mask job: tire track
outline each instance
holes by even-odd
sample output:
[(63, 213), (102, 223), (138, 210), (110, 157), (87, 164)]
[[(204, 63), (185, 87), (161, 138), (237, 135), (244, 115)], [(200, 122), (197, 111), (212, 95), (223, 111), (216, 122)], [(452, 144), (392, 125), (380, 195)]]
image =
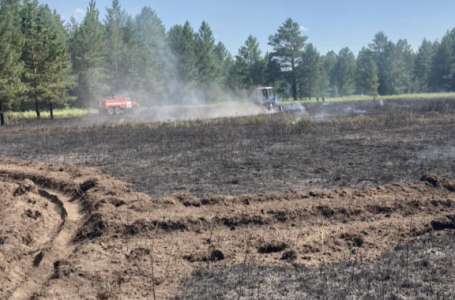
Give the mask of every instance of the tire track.
[(18, 286), (15, 289), (7, 299), (16, 300), (32, 299), (34, 295), (38, 294), (42, 287), (52, 275), (54, 270), (54, 262), (67, 258), (74, 250), (75, 246), (70, 243), (78, 228), (79, 222), (84, 216), (79, 212), (80, 208), (78, 203), (74, 201), (70, 202), (68, 198), (63, 195), (43, 189), (38, 189), (38, 194), (53, 204), (60, 215), (61, 219), (60, 223), (53, 234), (50, 241), (35, 257), (33, 264), (34, 268), (24, 281)]

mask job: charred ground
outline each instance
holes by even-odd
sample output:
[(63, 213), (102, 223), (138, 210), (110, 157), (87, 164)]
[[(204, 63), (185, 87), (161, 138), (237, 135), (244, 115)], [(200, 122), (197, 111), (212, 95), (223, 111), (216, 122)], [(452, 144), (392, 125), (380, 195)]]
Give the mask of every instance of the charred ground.
[(91, 126), (41, 127), (42, 123), (9, 128), (1, 132), (0, 155), (4, 156), (98, 167), (132, 184), (135, 190), (158, 196), (176, 192), (187, 191), (197, 196), (216, 194), (228, 195), (257, 192), (297, 190), (317, 188), (350, 187), (414, 180), (428, 171), (450, 178), (455, 177), (455, 120), (454, 113), (455, 101), (443, 100), (390, 101), (385, 102), (327, 103), (307, 106), (307, 114), (294, 115), (286, 114), (252, 116), (248, 117), (146, 124), (126, 122), (100, 124)]
[[(321, 104), (307, 107), (308, 114), (280, 114), (208, 120), (153, 123), (113, 122), (76, 126), (78, 120), (59, 120), (72, 125), (58, 127), (42, 122), (1, 129), (0, 155), (22, 159), (0, 159), (0, 292), (0, 298), (23, 299), (69, 299), (86, 298), (109, 299), (163, 299), (178, 296), (188, 299), (235, 298), (268, 299), (272, 298), (337, 299), (342, 296), (372, 299), (405, 299), (410, 297), (430, 299), (447, 299), (452, 297), (453, 238), (445, 236), (455, 228), (455, 165), (453, 161), (455, 146), (455, 102), (446, 100), (420, 101), (411, 102), (392, 101), (349, 104)], [(398, 245), (398, 252), (378, 258)]]
[[(397, 245), (405, 245), (408, 241), (445, 233), (455, 228), (455, 182), (432, 175), (423, 176), (420, 181), (354, 189), (341, 189), (330, 191), (277, 192), (236, 196), (217, 196), (197, 198), (187, 194), (178, 194), (153, 200), (144, 194), (131, 191), (126, 184), (95, 169), (14, 159), (0, 159), (0, 195), (3, 207), (0, 213), (0, 297), (7, 299), (167, 299), (178, 295), (195, 299), (212, 297), (215, 293), (228, 299), (238, 292), (236, 286), (240, 281), (245, 292), (260, 280), (263, 291), (278, 291), (285, 296), (283, 288), (294, 294), (295, 283), (288, 286), (279, 278), (309, 278), (309, 283), (317, 272), (312, 269), (305, 273), (303, 267), (316, 268), (348, 261), (355, 263), (355, 275), (346, 270), (330, 282), (335, 285), (351, 282), (347, 275), (361, 277), (356, 263), (376, 260), (381, 254)], [(242, 280), (248, 273), (239, 270), (257, 266), (272, 267), (272, 275), (279, 282), (269, 282), (264, 273)], [(452, 277), (441, 277), (444, 273), (437, 273), (430, 283), (438, 286), (431, 291), (451, 292), (441, 287)], [(389, 275), (402, 279), (404, 270), (400, 267), (392, 268), (385, 266), (385, 275), (393, 269)], [(415, 269), (425, 273), (429, 266), (417, 265)], [(435, 243), (430, 249), (452, 249)], [(410, 255), (408, 262), (420, 257), (420, 253)], [(227, 284), (217, 288), (216, 277)], [(366, 284), (362, 281), (355, 286), (353, 292)], [(196, 283), (186, 280), (196, 273)], [(273, 275), (278, 266), (281, 273)], [(299, 270), (291, 269), (294, 265), (300, 266)], [(200, 273), (205, 269), (215, 273)], [(225, 281), (222, 276), (231, 276)], [(315, 291), (323, 287), (316, 285)]]

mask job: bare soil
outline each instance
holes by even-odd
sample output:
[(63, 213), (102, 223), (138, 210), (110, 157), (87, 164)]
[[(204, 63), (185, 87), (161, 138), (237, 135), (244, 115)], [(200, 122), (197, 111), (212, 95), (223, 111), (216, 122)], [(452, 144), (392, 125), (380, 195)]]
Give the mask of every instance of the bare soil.
[(374, 261), (385, 251), (416, 238), (425, 238), (436, 232), (442, 232), (454, 228), (455, 182), (432, 175), (423, 176), (420, 181), (354, 189), (338, 189), (330, 191), (272, 192), (230, 196), (214, 196), (197, 198), (186, 193), (170, 195), (153, 199), (144, 194), (133, 192), (127, 185), (96, 169), (13, 159), (0, 159), (1, 200), (0, 237), (0, 299), (154, 299), (163, 299), (185, 294), (185, 289), (179, 284), (201, 268), (212, 270), (249, 263), (264, 266), (287, 266), (294, 265), (313, 267), (347, 261)]
[[(163, 123), (148, 123), (148, 114), (108, 119), (93, 117), (34, 122), (0, 129), (0, 299), (163, 299), (179, 297), (185, 299), (280, 298), (313, 299), (323, 295), (325, 299), (365, 298), (370, 299), (451, 299), (452, 291), (448, 283), (451, 278), (453, 239), (444, 237), (455, 229), (455, 100), (436, 100), (341, 103), (305, 105), (305, 113), (257, 115), (247, 117), (189, 121), (180, 120)], [(381, 269), (387, 280), (371, 280), (376, 268)], [(380, 256), (398, 246), (404, 248), (391, 256)], [(420, 264), (422, 257), (427, 257), (431, 264)], [(255, 293), (259, 282), (264, 295)]]

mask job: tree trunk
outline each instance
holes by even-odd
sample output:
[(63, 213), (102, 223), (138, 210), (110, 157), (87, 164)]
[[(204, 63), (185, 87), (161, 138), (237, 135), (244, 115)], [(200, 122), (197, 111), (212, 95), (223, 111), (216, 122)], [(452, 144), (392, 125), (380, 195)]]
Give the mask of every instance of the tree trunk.
[(49, 104), (50, 115), (50, 119), (53, 120), (54, 118), (53, 109), (53, 105), (51, 101)]
[(88, 78), (87, 82), (89, 94), (89, 98), (90, 108), (93, 108), (92, 98), (91, 83), (91, 69), (89, 66), (88, 71)]
[(291, 61), (292, 79), (292, 83), (293, 97), (294, 101), (297, 101), (297, 79), (295, 67), (295, 62), (293, 57)]
[(4, 113), (2, 108), (2, 104), (0, 101), (0, 126), (4, 126)]
[(37, 70), (35, 53), (35, 49), (36, 48), (32, 47), (32, 59), (33, 63), (34, 79), (34, 92), (35, 106), (37, 117), (37, 119), (40, 119), (40, 113), (38, 101), (37, 88), (37, 77), (36, 79), (37, 74)]
[(40, 112), (39, 108), (38, 99), (36, 92), (36, 88), (35, 90), (34, 96), (35, 100), (35, 108), (37, 116), (37, 119), (40, 119)]
[(205, 103), (208, 103), (208, 72), (206, 67), (204, 70), (204, 91)]
[(311, 100), (312, 96), (312, 88), (311, 79), (309, 82), (309, 100)]

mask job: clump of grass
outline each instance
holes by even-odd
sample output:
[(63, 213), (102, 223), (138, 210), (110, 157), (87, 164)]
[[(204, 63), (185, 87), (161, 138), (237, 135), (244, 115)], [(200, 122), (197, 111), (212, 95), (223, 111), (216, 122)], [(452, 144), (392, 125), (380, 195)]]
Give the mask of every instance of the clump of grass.
[[(67, 108), (63, 109), (54, 109), (54, 118), (73, 117), (77, 117), (84, 116), (90, 114), (98, 114), (98, 110), (92, 109)], [(25, 120), (36, 119), (36, 111), (26, 111), (22, 112), (5, 112), (5, 123), (10, 124), (17, 124)], [(50, 111), (41, 111), (41, 118), (50, 118)]]

